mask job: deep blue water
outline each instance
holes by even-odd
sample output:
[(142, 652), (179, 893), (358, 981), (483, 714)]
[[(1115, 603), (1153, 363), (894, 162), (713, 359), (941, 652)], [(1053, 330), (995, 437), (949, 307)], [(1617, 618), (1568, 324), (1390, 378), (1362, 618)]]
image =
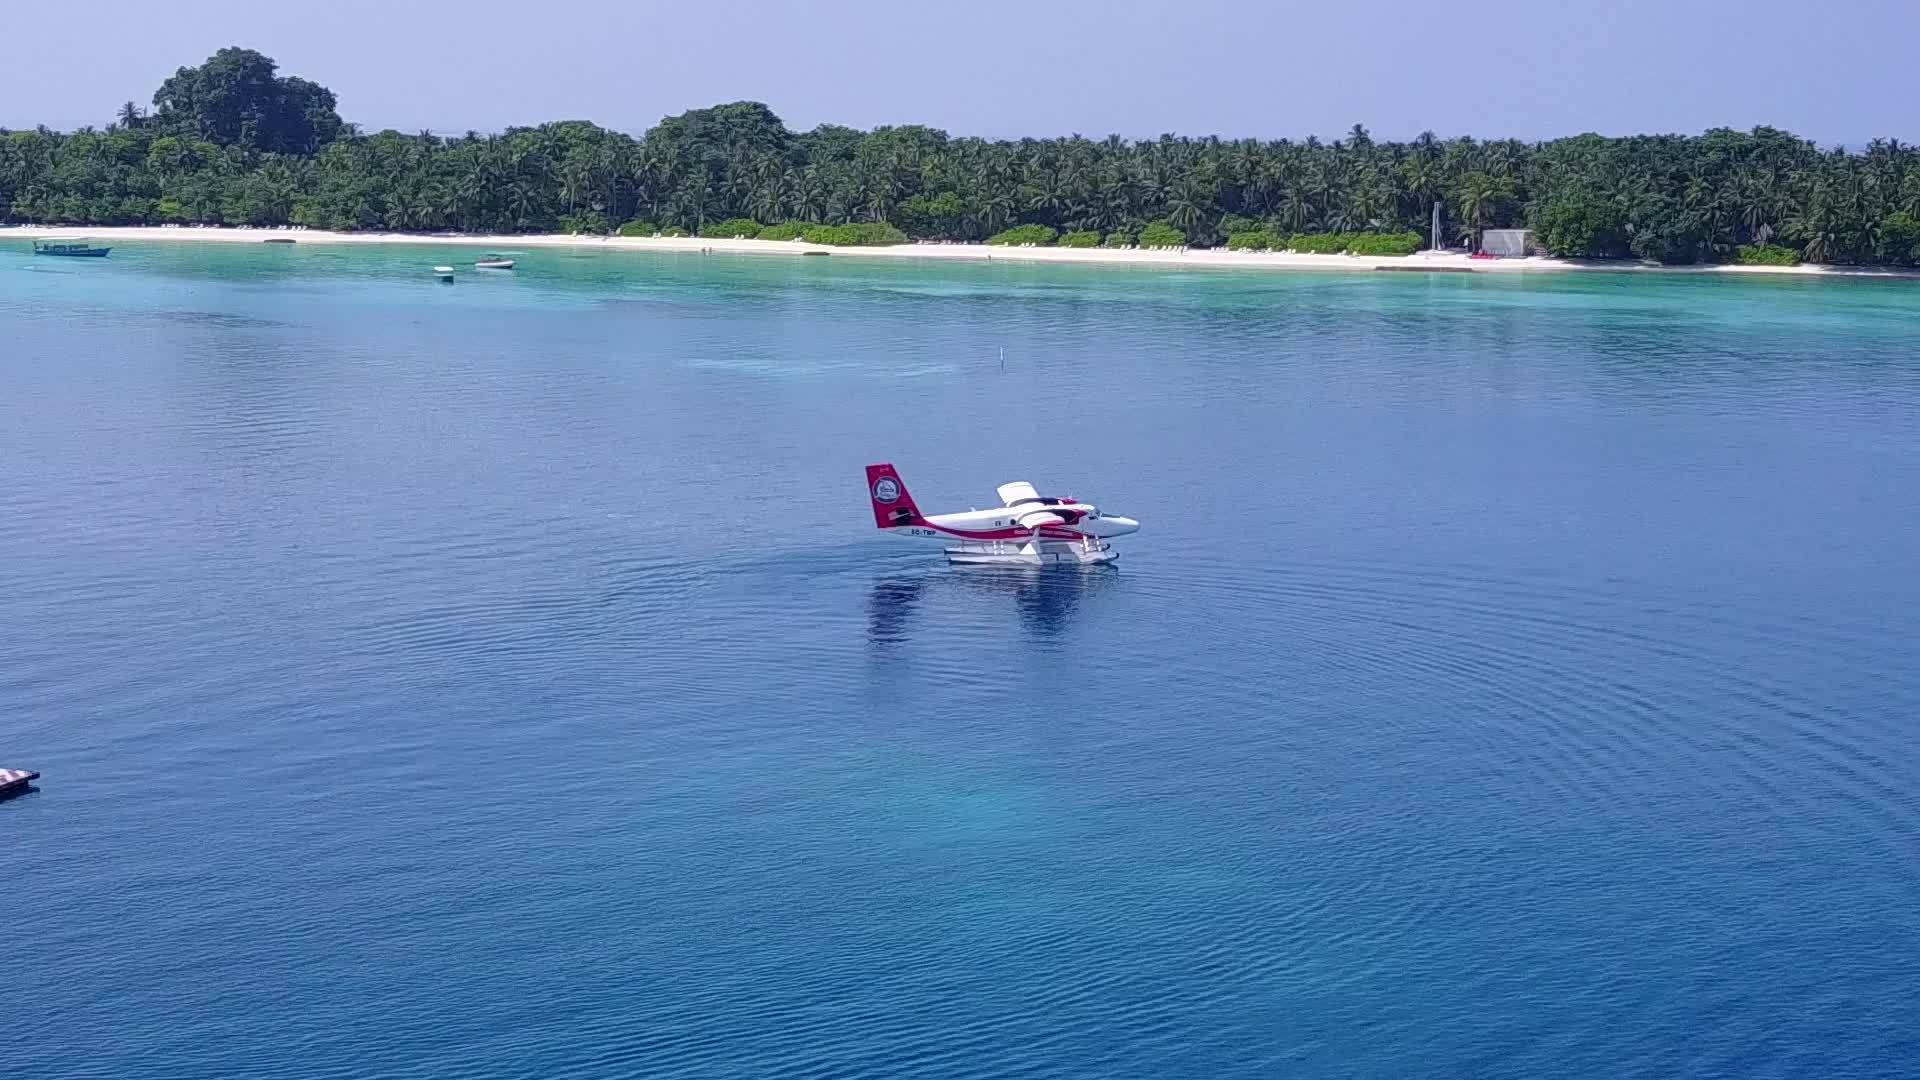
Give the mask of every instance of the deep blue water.
[[(0, 255), (0, 763), (44, 771), (41, 791), (0, 805), (0, 1062), (33, 1077), (1899, 1077), (1920, 1071), (1920, 295), (1912, 283), (1587, 276), (1205, 274), (733, 257), (529, 254), (516, 274), (436, 286), (423, 269), (471, 251), (123, 246), (99, 266)], [(1038, 574), (961, 568), (871, 530), (860, 467), (893, 460), (925, 509), (965, 509), (1016, 477), (1144, 520), (1112, 572)]]

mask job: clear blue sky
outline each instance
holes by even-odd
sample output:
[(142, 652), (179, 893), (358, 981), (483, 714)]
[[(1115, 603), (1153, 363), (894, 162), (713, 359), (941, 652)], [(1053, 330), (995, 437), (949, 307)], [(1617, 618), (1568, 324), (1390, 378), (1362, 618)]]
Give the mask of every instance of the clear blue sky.
[(791, 125), (925, 123), (959, 134), (1006, 136), (1062, 134), (1332, 136), (1361, 121), (1382, 138), (1421, 132), (1532, 139), (1592, 130), (1615, 134), (1771, 123), (1827, 144), (1887, 135), (1920, 142), (1914, 55), (1920, 36), (1920, 0), (1600, 0), (1455, 0), (1451, 3), (1392, 0), (1161, 0), (962, 0), (958, 3), (762, 0), (668, 4), (629, 0), (463, 0), (331, 0), (320, 4), (266, 0), (70, 0), (6, 5), (7, 52), (0, 64), (0, 127), (104, 125), (126, 98), (145, 104), (163, 77), (229, 43), (255, 48), (338, 93), (342, 115), (370, 129), (486, 130), (556, 119), (585, 119), (637, 133), (671, 112), (737, 99), (764, 100)]

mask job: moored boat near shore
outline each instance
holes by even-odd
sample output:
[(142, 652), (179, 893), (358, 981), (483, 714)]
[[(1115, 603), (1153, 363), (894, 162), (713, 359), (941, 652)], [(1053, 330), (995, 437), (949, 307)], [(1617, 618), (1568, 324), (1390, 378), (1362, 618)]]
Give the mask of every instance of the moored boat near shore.
[(71, 257), (105, 257), (110, 253), (111, 247), (93, 245), (89, 241), (64, 238), (49, 238), (43, 240), (39, 239), (33, 240), (33, 253), (37, 255)]

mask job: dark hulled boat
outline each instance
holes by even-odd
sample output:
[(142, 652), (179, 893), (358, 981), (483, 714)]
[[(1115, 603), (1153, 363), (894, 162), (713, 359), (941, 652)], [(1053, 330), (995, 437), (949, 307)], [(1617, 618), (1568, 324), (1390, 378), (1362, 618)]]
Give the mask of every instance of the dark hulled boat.
[(49, 239), (33, 241), (33, 251), (35, 255), (74, 257), (106, 257), (111, 249), (106, 246), (97, 246), (83, 240)]

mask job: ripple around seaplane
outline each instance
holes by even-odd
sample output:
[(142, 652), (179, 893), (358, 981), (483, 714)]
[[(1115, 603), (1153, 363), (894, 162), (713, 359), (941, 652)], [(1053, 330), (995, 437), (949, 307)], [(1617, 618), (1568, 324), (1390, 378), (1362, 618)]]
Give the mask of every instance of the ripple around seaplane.
[(1068, 498), (1042, 497), (1028, 481), (1007, 482), (996, 490), (1003, 504), (997, 508), (923, 516), (891, 463), (867, 466), (867, 484), (877, 527), (894, 535), (946, 543), (947, 558), (954, 563), (1028, 566), (1100, 564), (1118, 559), (1108, 539), (1139, 531), (1138, 520), (1101, 513), (1097, 507)]

